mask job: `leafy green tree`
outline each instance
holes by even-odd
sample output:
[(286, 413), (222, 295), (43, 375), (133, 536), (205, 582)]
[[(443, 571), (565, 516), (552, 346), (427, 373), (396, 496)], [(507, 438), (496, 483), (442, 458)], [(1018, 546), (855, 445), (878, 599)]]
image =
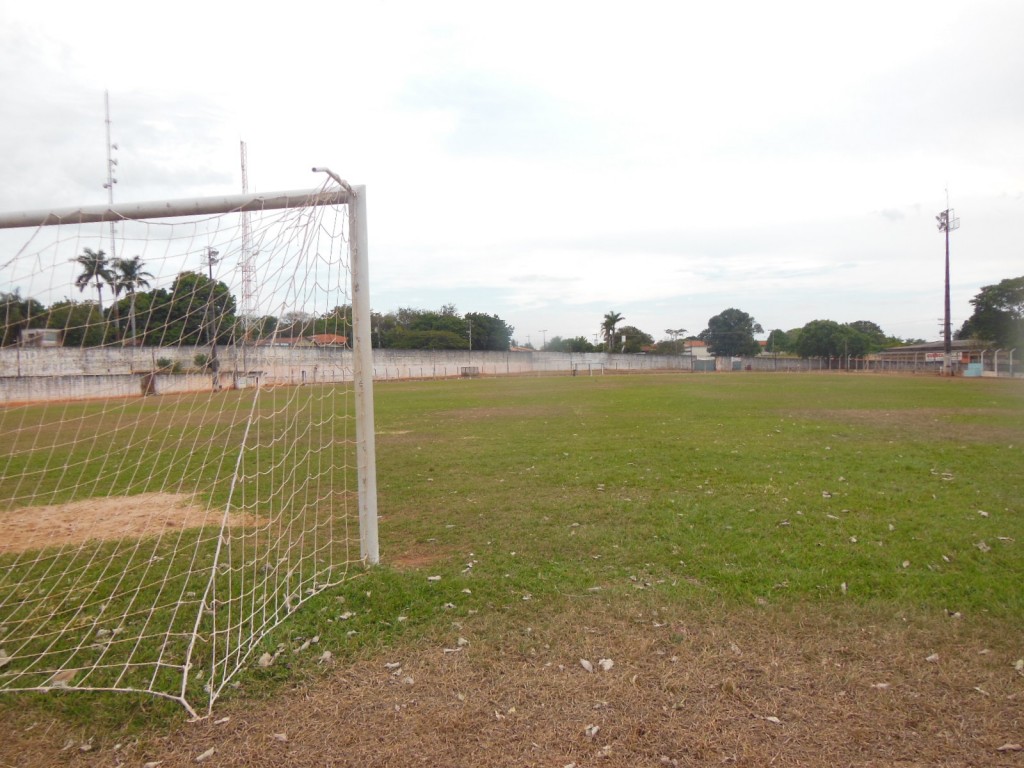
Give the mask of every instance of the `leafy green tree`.
[(709, 319), (707, 327), (698, 337), (707, 343), (709, 352), (713, 355), (734, 357), (753, 356), (760, 353), (760, 345), (754, 337), (754, 333), (762, 333), (763, 329), (750, 315), (736, 308), (729, 308)]
[(136, 342), (149, 346), (158, 346), (164, 343), (164, 333), (171, 308), (171, 293), (165, 289), (156, 289), (136, 295), (136, 314), (138, 330), (136, 337)]
[(250, 324), (249, 329), (250, 336), (255, 340), (271, 338), (274, 334), (277, 324), (277, 317), (270, 315), (266, 315), (254, 319)]
[(789, 335), (784, 331), (780, 329), (773, 329), (768, 336), (765, 351), (772, 354), (786, 353), (792, 351), (790, 347), (791, 341)]
[(624, 326), (618, 330), (617, 336), (621, 337), (625, 336), (625, 343), (621, 346), (620, 351), (629, 354), (635, 354), (641, 352), (645, 346), (653, 346), (654, 340), (652, 336), (633, 326)]
[(238, 342), (244, 339), (246, 344), (251, 345), (264, 340), (272, 339), (277, 323), (277, 319), (274, 315), (253, 316), (237, 315), (235, 319), (235, 326), (230, 332), (230, 337)]
[(617, 325), (625, 319), (619, 312), (611, 311), (604, 316), (601, 326), (602, 335), (605, 341), (606, 351), (612, 352), (615, 346), (615, 329)]
[(884, 339), (880, 342), (875, 338), (860, 331), (848, 324), (843, 324), (843, 344), (842, 355), (852, 357), (860, 357), (885, 347)]
[(801, 330), (794, 351), (802, 357), (806, 358), (815, 357), (832, 357), (837, 355), (837, 346), (841, 351), (841, 327), (838, 322), (830, 320), (815, 320), (807, 323)]
[(19, 343), (23, 329), (45, 327), (46, 319), (45, 315), (46, 307), (34, 299), (21, 297), (19, 288), (11, 292), (0, 292), (0, 346), (8, 346)]
[(467, 324), (467, 330), (471, 330), (472, 349), (477, 350), (506, 351), (509, 349), (512, 335), (515, 329), (497, 316), (480, 313), (467, 313), (465, 317)]
[(831, 320), (815, 320), (806, 324), (801, 330), (795, 350), (801, 357), (834, 357), (843, 359), (862, 356), (872, 350), (873, 338), (849, 324), (840, 324)]
[(308, 312), (299, 310), (285, 312), (279, 319), (277, 326), (277, 336), (285, 338), (299, 338), (311, 336), (315, 331), (316, 316)]
[(580, 353), (597, 352), (601, 351), (601, 347), (595, 345), (589, 341), (583, 336), (579, 336), (567, 339), (559, 336), (553, 336), (544, 347), (545, 351), (568, 353)]
[(407, 308), (400, 308), (397, 314), (398, 324), (409, 331), (444, 331), (462, 337), (464, 341), (462, 346), (468, 345), (468, 329), (465, 320), (458, 314), (453, 304), (447, 304), (437, 311)]
[(889, 337), (887, 337), (882, 328), (872, 321), (860, 320), (847, 324), (848, 327), (862, 334), (868, 338), (869, 342), (868, 352), (878, 351), (892, 345)]
[(123, 291), (127, 296), (129, 304), (128, 308), (130, 339), (134, 342), (137, 336), (136, 313), (136, 298), (138, 290), (151, 287), (147, 278), (153, 278), (152, 274), (143, 269), (144, 264), (140, 257), (136, 255), (130, 259), (124, 258), (115, 258), (112, 262), (112, 287), (116, 308), (118, 295)]
[(212, 281), (202, 273), (190, 272), (179, 273), (170, 290), (159, 289), (146, 296), (138, 295), (139, 315), (143, 322), (143, 343), (150, 345), (206, 345), (215, 337), (218, 344), (230, 343), (237, 328), (236, 303), (227, 285), (220, 281)]
[(472, 350), (508, 350), (512, 342), (513, 328), (496, 315), (481, 313), (469, 313), (463, 318), (453, 304), (447, 304), (436, 310), (431, 310), (403, 307), (394, 312), (380, 313), (371, 313), (371, 334), (373, 346), (379, 348), (426, 349), (469, 349), (472, 342)]
[(371, 332), (372, 346), (376, 348), (382, 348), (390, 346), (390, 337), (398, 326), (396, 314), (392, 312), (386, 313), (371, 312)]
[(659, 341), (654, 346), (653, 353), (660, 355), (680, 355), (685, 353), (686, 347), (686, 343), (683, 338), (687, 332), (685, 328), (667, 329), (663, 332), (670, 338)]
[(77, 302), (66, 299), (50, 306), (47, 313), (47, 327), (61, 330), (63, 345), (67, 347), (90, 347), (103, 345), (105, 324), (97, 304), (90, 301), (84, 302)]
[(794, 328), (790, 329), (785, 332), (788, 338), (788, 351), (791, 353), (796, 353), (799, 340), (802, 331), (802, 327), (800, 328)]
[(0, 334), (0, 346), (10, 346), (18, 343), (21, 331), (26, 327), (26, 319), (22, 304), (23, 300), (17, 288), (14, 292), (0, 292), (0, 317), (2, 317), (2, 334)]
[(74, 284), (81, 291), (93, 284), (98, 294), (98, 303), (100, 315), (103, 316), (103, 305), (102, 294), (103, 286), (112, 284), (114, 277), (105, 254), (104, 250), (94, 251), (86, 246), (81, 254), (74, 259), (82, 268), (82, 272), (76, 277)]
[(318, 334), (328, 334), (344, 336), (351, 340), (352, 332), (352, 307), (346, 304), (337, 306), (317, 318), (313, 324), (313, 333)]
[(436, 311), (404, 307), (393, 313), (390, 322), (385, 315), (378, 327), (384, 326), (389, 329), (383, 332), (382, 346), (386, 347), (412, 349), (469, 349), (468, 323), (456, 312), (454, 305), (449, 304)]
[(989, 342), (998, 347), (1024, 349), (1024, 276), (1014, 278), (1007, 278), (994, 285), (983, 286), (980, 292), (970, 300), (975, 310), (957, 334), (957, 338), (974, 338)]
[(468, 340), (450, 331), (434, 330), (407, 330), (399, 327), (391, 336), (389, 346), (398, 349), (424, 349), (428, 350), (467, 349)]

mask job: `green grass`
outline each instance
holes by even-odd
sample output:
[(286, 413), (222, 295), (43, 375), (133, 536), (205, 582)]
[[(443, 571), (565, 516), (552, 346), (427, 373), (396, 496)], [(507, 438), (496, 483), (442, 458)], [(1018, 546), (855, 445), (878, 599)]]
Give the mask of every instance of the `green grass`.
[[(284, 649), (273, 667), (243, 672), (236, 696), (259, 697), (318, 672), (315, 656), (289, 652), (314, 636), (342, 662), (408, 644), (458, 622), (488, 617), (494, 632), (526, 621), (542, 623), (570, 601), (583, 598), (613, 605), (642, 593), (661, 606), (736, 608), (757, 605), (797, 611), (802, 604), (861, 606), (873, 612), (929, 615), (953, 611), (988, 620), (1009, 637), (1024, 629), (1024, 459), (1024, 389), (1020, 382), (860, 375), (765, 375), (747, 374), (488, 379), (450, 382), (380, 383), (375, 391), (382, 565), (313, 600), (264, 643), (266, 650)], [(151, 717), (152, 705), (110, 702), (109, 721)], [(77, 696), (48, 699), (74, 720)]]
[[(285, 590), (293, 603), (321, 584), (343, 577), (347, 561), (358, 557), (358, 543), (341, 540), (327, 547), (319, 528), (332, 516), (343, 519), (341, 488), (354, 485), (349, 449), (334, 440), (343, 430), (319, 432), (325, 405), (345, 408), (327, 387), (267, 389), (255, 404), (260, 425), (246, 431), (253, 395), (244, 393), (34, 406), (0, 411), (0, 432), (11, 437), (0, 449), (0, 510), (158, 491), (175, 494), (213, 512), (202, 528), (154, 530), (145, 539), (98, 540), (66, 546), (59, 541), (41, 551), (0, 554), (0, 647), (13, 658), (0, 665), (7, 686), (48, 687), (56, 670), (72, 671), (75, 686), (159, 691), (171, 695), (182, 695), (182, 670), (188, 659), (192, 666), (185, 697), (201, 708), (207, 684), (220, 685), (248, 644), (252, 627), (270, 626), (288, 613)], [(234, 505), (263, 522), (219, 532), (220, 514), (234, 487)], [(200, 616), (219, 541), (223, 542), (213, 593), (220, 617), (215, 633), (208, 611)], [(103, 526), (118, 511), (115, 504), (88, 513), (90, 525)], [(191, 659), (186, 655), (196, 626), (200, 636)], [(274, 495), (269, 490), (283, 481), (287, 491)], [(232, 476), (236, 465), (244, 471), (241, 479)]]
[(385, 560), (414, 543), (443, 552), (447, 548), (482, 554), (472, 573), (497, 578), (513, 565), (526, 589), (574, 590), (591, 586), (621, 587), (630, 576), (661, 582), (662, 590), (678, 598), (746, 603), (760, 599), (882, 601), (904, 606), (984, 612), (1013, 621), (1024, 615), (1024, 595), (1017, 587), (1024, 576), (1021, 461), (1024, 442), (1024, 389), (1012, 382), (847, 376), (737, 376), (493, 380), (378, 387), (378, 449)]

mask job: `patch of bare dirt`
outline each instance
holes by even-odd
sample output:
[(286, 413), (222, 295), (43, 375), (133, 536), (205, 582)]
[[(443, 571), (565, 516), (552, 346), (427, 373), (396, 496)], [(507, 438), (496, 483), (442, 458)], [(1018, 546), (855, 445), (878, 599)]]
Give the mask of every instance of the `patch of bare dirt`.
[(427, 543), (415, 543), (398, 552), (388, 552), (386, 558), (389, 566), (401, 571), (424, 569), (444, 561), (454, 556), (457, 550), (452, 546), (438, 544), (434, 542)]
[(1024, 678), (1013, 668), (1019, 646), (965, 620), (934, 617), (917, 623), (850, 610), (840, 617), (824, 609), (745, 610), (708, 616), (637, 612), (625, 617), (589, 604), (534, 625), (507, 626), (507, 616), (453, 625), (445, 635), (411, 648), (385, 650), (374, 658), (325, 670), (319, 681), (259, 702), (241, 699), (223, 703), (212, 718), (114, 749), (109, 740), (87, 742), (92, 735), (16, 715), (5, 729), (5, 765), (64, 765), (159, 764), (164, 768), (202, 764), (220, 766), (485, 766), (604, 767), (724, 765), (763, 766), (1021, 766), (1024, 754), (1011, 748), (1024, 740)]
[[(142, 537), (160, 534), (173, 530), (199, 527), (220, 522), (222, 511), (207, 509), (195, 504), (192, 496), (185, 494), (150, 493), (124, 497), (95, 498), (58, 505), (27, 507), (0, 513), (0, 554), (77, 544), (92, 540), (115, 540), (125, 537)], [(261, 519), (250, 515), (232, 515), (232, 525), (259, 525)]]
[(448, 553), (444, 553), (434, 550), (429, 551), (419, 550), (409, 550), (389, 558), (389, 564), (398, 570), (416, 570), (430, 566), (444, 559)]

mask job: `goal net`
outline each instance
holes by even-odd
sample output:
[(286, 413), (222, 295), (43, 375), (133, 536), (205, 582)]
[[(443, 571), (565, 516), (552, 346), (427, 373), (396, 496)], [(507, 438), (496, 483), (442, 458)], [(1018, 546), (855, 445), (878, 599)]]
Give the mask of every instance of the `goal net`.
[(193, 715), (208, 710), (243, 665), (257, 663), (264, 636), (312, 596), (345, 580), (356, 566), (377, 561), (369, 312), (365, 270), (365, 189), (331, 185), (317, 190), (0, 216), (0, 582), (0, 691), (100, 690), (145, 692), (179, 701)]

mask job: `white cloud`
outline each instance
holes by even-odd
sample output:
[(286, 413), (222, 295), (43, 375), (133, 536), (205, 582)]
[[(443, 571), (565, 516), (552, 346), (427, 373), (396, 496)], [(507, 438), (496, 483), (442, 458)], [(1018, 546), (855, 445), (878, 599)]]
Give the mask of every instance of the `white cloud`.
[(264, 191), (317, 186), (309, 167), (322, 164), (369, 188), (372, 291), (376, 309), (451, 301), (464, 310), (495, 312), (520, 329), (547, 327), (549, 336), (591, 334), (602, 314), (614, 308), (657, 337), (665, 326), (701, 330), (711, 314), (738, 305), (768, 327), (794, 327), (819, 317), (874, 320), (892, 334), (934, 337), (942, 290), (942, 244), (933, 222), (949, 188), (964, 225), (954, 236), (954, 322), (961, 323), (979, 286), (1020, 273), (1024, 114), (1024, 5), (993, 0), (968, 7), (952, 2), (871, 2), (842, 6), (817, 2), (635, 3), (629, 6), (595, 3), (315, 3), (267, 12), (231, 4), (179, 2), (143, 25), (135, 5), (122, 2), (52, 8), (6, 4), (0, 11), (0, 75), (4, 82), (0, 210), (51, 207), (105, 201), (103, 90), (109, 88), (119, 167), (118, 200), (176, 198), (238, 190), (238, 140), (248, 143), (250, 188)]

